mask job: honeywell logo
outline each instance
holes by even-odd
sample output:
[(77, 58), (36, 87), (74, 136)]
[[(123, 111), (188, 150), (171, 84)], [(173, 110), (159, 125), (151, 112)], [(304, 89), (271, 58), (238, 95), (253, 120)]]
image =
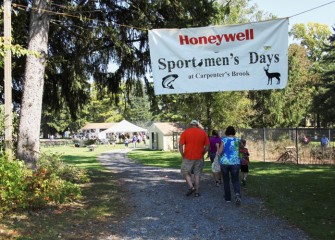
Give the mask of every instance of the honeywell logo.
[(218, 35), (203, 36), (195, 37), (191, 37), (187, 35), (179, 35), (180, 46), (181, 45), (199, 45), (214, 44), (218, 46), (222, 44), (223, 41), (226, 42), (244, 41), (253, 40), (254, 38), (254, 30), (252, 29), (245, 29), (247, 30), (241, 32), (233, 33)]

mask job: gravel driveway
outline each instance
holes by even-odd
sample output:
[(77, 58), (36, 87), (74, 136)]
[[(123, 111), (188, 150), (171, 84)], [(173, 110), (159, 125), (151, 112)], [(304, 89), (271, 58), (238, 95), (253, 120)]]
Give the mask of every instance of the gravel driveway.
[(204, 239), (218, 240), (231, 239), (269, 239), (273, 240), (292, 239), (310, 239), (307, 235), (296, 227), (292, 226), (282, 219), (272, 216), (264, 207), (261, 200), (244, 195), (242, 190), (242, 204), (239, 208), (232, 202), (227, 204), (223, 198), (223, 186), (217, 187), (213, 184), (212, 176), (204, 174), (201, 179), (200, 191), (201, 197), (185, 196), (187, 186), (179, 170), (149, 167), (138, 164), (126, 157), (127, 150), (119, 150), (102, 154), (99, 158), (103, 165), (109, 169), (122, 181), (130, 196), (128, 200), (131, 213), (128, 217), (121, 221), (110, 236), (101, 239), (116, 239), (135, 240), (150, 239), (154, 240), (161, 239), (187, 240)]

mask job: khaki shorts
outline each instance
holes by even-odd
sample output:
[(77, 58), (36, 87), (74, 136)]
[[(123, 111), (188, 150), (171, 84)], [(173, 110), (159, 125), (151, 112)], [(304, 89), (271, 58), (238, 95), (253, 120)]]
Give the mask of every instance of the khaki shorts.
[(192, 174), (199, 176), (202, 172), (204, 165), (204, 161), (203, 159), (195, 160), (190, 160), (183, 158), (182, 161), (181, 169), (181, 173), (183, 174), (187, 173)]

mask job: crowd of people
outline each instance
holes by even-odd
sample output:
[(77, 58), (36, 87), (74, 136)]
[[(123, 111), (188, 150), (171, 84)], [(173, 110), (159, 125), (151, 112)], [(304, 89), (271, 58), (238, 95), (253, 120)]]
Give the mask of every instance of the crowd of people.
[[(109, 134), (106, 138), (100, 139), (95, 135), (90, 136), (86, 135), (74, 135), (73, 138), (75, 140), (92, 140), (96, 142), (98, 144), (109, 144), (115, 147), (117, 143), (123, 143), (127, 147), (131, 146), (135, 148), (138, 144), (142, 143), (146, 146), (148, 137), (146, 133), (139, 132), (138, 134), (137, 132), (132, 134), (128, 133), (113, 133)], [(53, 135), (49, 138), (51, 142), (53, 138)]]
[(129, 147), (129, 144), (132, 144), (132, 147), (135, 148), (139, 143), (143, 142), (144, 145), (148, 144), (147, 143), (147, 136), (148, 135), (139, 133), (140, 134), (133, 134), (131, 138), (129, 134), (127, 134), (123, 137), (124, 141), (125, 147)]
[[(200, 176), (203, 170), (205, 155), (209, 157), (212, 167), (213, 177), (215, 186), (219, 187), (223, 182), (224, 198), (226, 202), (232, 202), (231, 183), (234, 191), (234, 200), (237, 206), (241, 204), (241, 189), (240, 185), (246, 186), (249, 169), (249, 152), (246, 146), (246, 140), (235, 136), (236, 132), (235, 128), (232, 126), (227, 127), (225, 131), (225, 136), (220, 136), (217, 130), (212, 130), (212, 134), (209, 138), (207, 134), (199, 125), (199, 121), (192, 120), (189, 128), (182, 132), (179, 142), (179, 151), (182, 157), (181, 172), (186, 182), (188, 189), (185, 196), (191, 196), (193, 193), (195, 197), (200, 197)], [(242, 178), (240, 183), (240, 171), (242, 174)]]

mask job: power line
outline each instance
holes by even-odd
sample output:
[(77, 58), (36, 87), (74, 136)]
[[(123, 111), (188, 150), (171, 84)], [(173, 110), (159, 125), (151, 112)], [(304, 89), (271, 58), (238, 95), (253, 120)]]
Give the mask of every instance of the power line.
[[(98, 22), (106, 24), (105, 23), (107, 22), (99, 20), (86, 17), (79, 16), (67, 13), (65, 13), (55, 12), (50, 10), (38, 8), (31, 7), (29, 8), (35, 11), (40, 11), (45, 12), (51, 14), (58, 15), (75, 18), (79, 19), (83, 21), (85, 20)], [(119, 24), (114, 21), (110, 20), (112, 22), (116, 25), (123, 27), (147, 31), (148, 29), (137, 27), (132, 26), (123, 24)], [(28, 6), (23, 5), (14, 3), (12, 3), (12, 6), (15, 7), (19, 9), (23, 8), (27, 8)]]
[(311, 9), (306, 10), (302, 12), (295, 14), (291, 16), (288, 17), (291, 18), (292, 18), (299, 15), (303, 14), (307, 12), (309, 12), (313, 10), (317, 9), (330, 4), (334, 3), (335, 1), (331, 1), (331, 2), (326, 3), (322, 5), (315, 7)]
[[(90, 18), (86, 17), (79, 16), (67, 13), (62, 13), (49, 10), (30, 7), (33, 10), (37, 11), (41, 11), (56, 15), (60, 15), (68, 17), (76, 18), (82, 20), (82, 21), (86, 20), (99, 22), (105, 24), (106, 22), (95, 19)], [(335, 3), (335, 0), (330, 2), (329, 2), (310, 9), (304, 11), (290, 16), (285, 18), (292, 18), (302, 14), (306, 13), (333, 3)], [(132, 26), (123, 24), (119, 24), (114, 21), (110, 20), (112, 22), (116, 25), (123, 27), (136, 29), (145, 31), (149, 31), (148, 30), (147, 28), (137, 27)], [(27, 8), (28, 6), (12, 3), (13, 7), (15, 7), (19, 9), (23, 8)], [(68, 8), (67, 6), (61, 5), (56, 4), (52, 3), (54, 5), (63, 8)], [(92, 11), (86, 11), (89, 12), (94, 12)], [(96, 10), (99, 11), (101, 10)]]

